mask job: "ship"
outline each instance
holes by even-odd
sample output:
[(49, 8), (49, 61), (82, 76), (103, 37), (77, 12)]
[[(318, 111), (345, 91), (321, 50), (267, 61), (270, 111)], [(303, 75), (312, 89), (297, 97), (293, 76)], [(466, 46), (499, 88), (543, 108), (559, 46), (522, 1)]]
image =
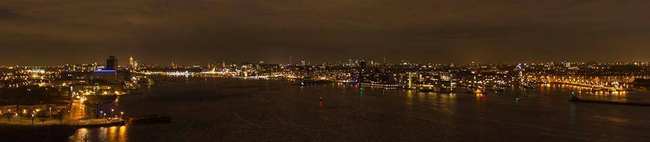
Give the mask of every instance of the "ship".
[(310, 86), (319, 85), (330, 84), (334, 83), (333, 81), (325, 80), (316, 80), (309, 78), (304, 78), (304, 79), (297, 84), (297, 85), (302, 86)]
[(147, 116), (131, 118), (128, 120), (129, 124), (139, 125), (140, 124), (156, 124), (167, 123), (171, 123), (171, 119), (169, 116), (165, 116), (151, 115), (152, 116)]

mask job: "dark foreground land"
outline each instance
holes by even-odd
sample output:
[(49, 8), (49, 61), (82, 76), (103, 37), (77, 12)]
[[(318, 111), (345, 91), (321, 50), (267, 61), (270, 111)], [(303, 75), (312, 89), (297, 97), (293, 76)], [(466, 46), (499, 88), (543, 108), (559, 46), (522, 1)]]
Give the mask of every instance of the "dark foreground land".
[(0, 141), (7, 142), (52, 142), (67, 141), (72, 134), (74, 134), (77, 129), (76, 127), (68, 126), (28, 126), (6, 125), (0, 125)]

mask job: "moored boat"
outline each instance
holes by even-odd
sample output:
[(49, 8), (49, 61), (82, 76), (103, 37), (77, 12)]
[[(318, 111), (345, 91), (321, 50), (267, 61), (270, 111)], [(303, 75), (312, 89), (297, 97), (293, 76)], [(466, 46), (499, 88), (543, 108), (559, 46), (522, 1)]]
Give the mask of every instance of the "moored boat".
[(163, 116), (154, 115), (150, 116), (147, 116), (132, 118), (129, 119), (129, 124), (156, 124), (165, 123), (169, 123), (171, 122), (171, 118), (168, 116)]

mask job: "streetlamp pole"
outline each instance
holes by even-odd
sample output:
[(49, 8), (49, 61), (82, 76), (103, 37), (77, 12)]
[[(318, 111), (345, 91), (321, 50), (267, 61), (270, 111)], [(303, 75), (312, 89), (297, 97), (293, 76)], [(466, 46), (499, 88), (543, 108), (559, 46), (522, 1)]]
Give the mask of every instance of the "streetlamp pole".
[(11, 120), (10, 117), (12, 117), (8, 114), (11, 113), (11, 109), (8, 109), (7, 115), (6, 115), (10, 125), (11, 124)]

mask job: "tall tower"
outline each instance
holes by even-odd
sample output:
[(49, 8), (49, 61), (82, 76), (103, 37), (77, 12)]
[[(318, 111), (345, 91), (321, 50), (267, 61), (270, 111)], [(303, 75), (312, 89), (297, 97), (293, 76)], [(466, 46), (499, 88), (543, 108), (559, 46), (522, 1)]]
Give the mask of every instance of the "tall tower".
[(227, 72), (226, 64), (225, 61), (222, 61), (222, 72)]
[(134, 58), (131, 56), (129, 59), (129, 66), (128, 64), (129, 68), (133, 68), (134, 66)]
[(109, 59), (108, 57), (105, 69), (108, 70), (114, 70), (118, 69), (118, 61), (116, 57), (114, 56), (109, 56)]

